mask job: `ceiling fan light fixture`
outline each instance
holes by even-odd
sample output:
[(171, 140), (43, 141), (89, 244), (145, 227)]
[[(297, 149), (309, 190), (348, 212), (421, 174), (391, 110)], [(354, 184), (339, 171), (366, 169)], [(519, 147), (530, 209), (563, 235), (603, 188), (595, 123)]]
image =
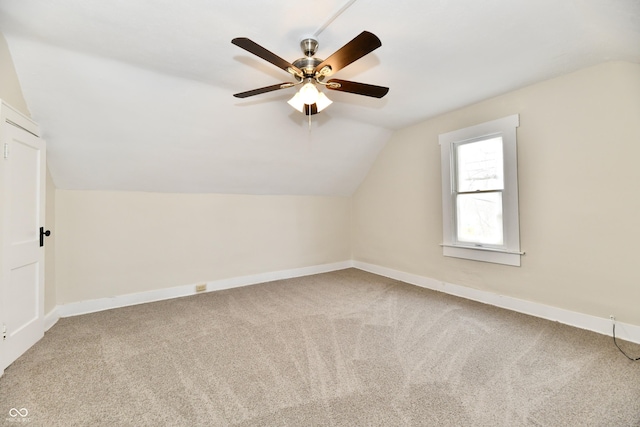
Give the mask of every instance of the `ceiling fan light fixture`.
[(318, 99), (319, 94), (318, 90), (314, 84), (309, 82), (302, 86), (299, 92), (298, 92), (303, 103), (309, 105), (316, 103)]
[[(305, 111), (310, 104), (306, 104), (302, 101), (302, 97), (298, 91), (287, 103), (291, 106), (296, 110), (302, 113), (305, 113)], [(318, 96), (315, 105), (316, 111), (320, 112), (333, 103), (323, 92), (318, 92)]]

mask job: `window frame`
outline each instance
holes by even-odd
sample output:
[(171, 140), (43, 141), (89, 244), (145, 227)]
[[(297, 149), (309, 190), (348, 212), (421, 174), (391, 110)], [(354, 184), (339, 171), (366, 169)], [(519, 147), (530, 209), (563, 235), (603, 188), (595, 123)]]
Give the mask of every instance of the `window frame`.
[[(520, 244), (518, 198), (517, 147), (516, 129), (519, 125), (519, 114), (509, 116), (472, 126), (439, 135), (439, 142), (441, 149), (442, 184), (443, 228), (443, 255), (453, 257), (516, 266), (520, 266), (521, 257)], [(456, 146), (462, 144), (470, 143), (492, 138), (498, 136), (502, 136), (504, 177), (504, 187), (502, 191), (503, 227), (503, 245), (484, 245), (458, 241), (457, 235), (456, 176), (457, 171)]]

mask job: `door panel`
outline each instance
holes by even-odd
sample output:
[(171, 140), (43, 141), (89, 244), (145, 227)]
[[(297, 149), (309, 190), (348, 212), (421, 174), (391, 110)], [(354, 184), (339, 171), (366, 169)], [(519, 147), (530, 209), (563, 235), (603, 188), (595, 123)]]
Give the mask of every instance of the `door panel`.
[(22, 328), (27, 327), (38, 320), (38, 306), (33, 302), (38, 300), (38, 263), (31, 263), (11, 270), (9, 283), (7, 287), (7, 300), (12, 302), (7, 307), (7, 319), (6, 323), (9, 339), (13, 339), (21, 333)]
[[(10, 133), (13, 137), (9, 149), (10, 174), (11, 202), (10, 222), (11, 240), (14, 244), (39, 242), (40, 213), (39, 204), (39, 165), (40, 148), (29, 139), (38, 139), (24, 131), (12, 128)], [(18, 135), (23, 132), (27, 135)]]

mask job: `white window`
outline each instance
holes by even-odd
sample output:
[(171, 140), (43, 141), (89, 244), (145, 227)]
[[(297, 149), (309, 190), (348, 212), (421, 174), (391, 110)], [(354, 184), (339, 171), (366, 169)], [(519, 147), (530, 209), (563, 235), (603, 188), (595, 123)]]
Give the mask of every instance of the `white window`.
[(518, 200), (516, 129), (519, 125), (519, 115), (512, 115), (507, 117), (439, 135), (439, 142), (441, 147), (443, 218), (443, 255), (516, 266), (520, 266), (520, 255)]

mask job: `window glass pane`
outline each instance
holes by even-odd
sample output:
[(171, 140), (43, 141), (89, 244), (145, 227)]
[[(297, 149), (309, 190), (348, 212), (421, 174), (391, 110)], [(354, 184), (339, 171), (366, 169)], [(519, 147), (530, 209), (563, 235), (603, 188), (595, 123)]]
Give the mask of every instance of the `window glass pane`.
[(502, 193), (498, 192), (493, 193), (469, 194), (459, 194), (456, 201), (457, 209), (457, 235), (458, 241), (472, 243), (494, 245), (503, 245), (502, 204)]
[(502, 137), (495, 137), (489, 139), (458, 145), (456, 149), (457, 169), (457, 182), (458, 192), (464, 192), (494, 190), (500, 190), (504, 189), (503, 171), (503, 160)]

